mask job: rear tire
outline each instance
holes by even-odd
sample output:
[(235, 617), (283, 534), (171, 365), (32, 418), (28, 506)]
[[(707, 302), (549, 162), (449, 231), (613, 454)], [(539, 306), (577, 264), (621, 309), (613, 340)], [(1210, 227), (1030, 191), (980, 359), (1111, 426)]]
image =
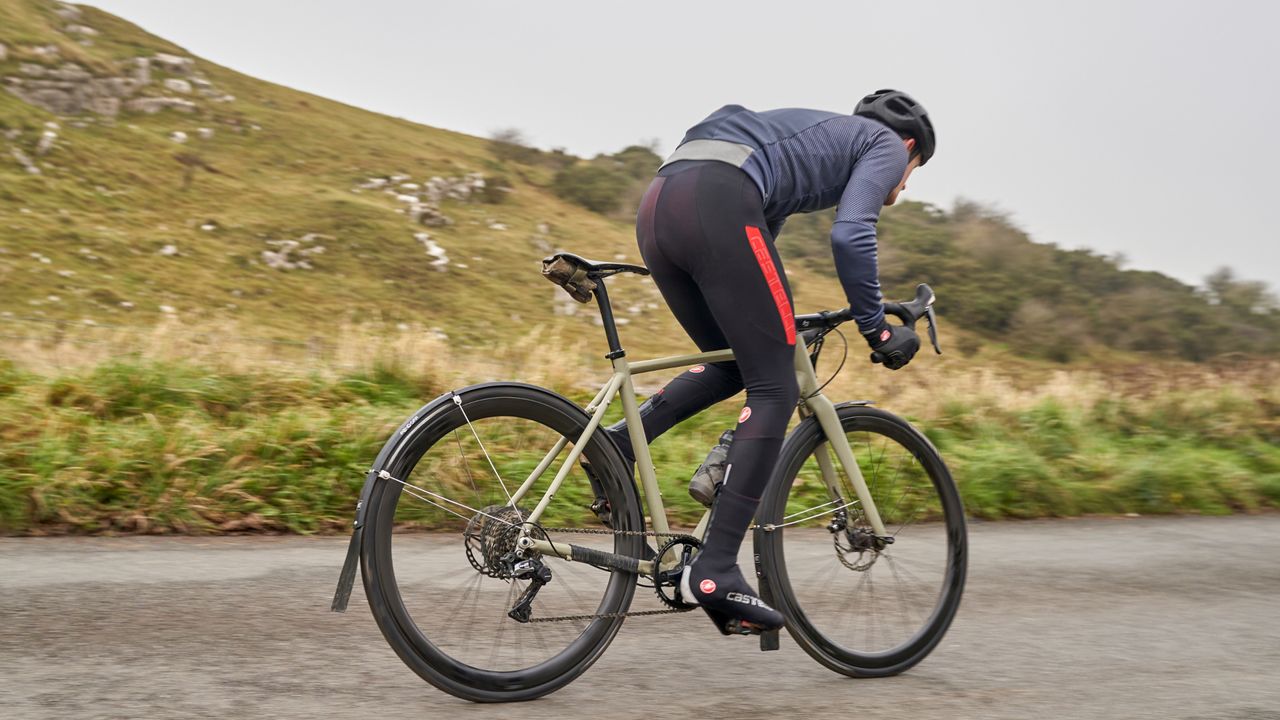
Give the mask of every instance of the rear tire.
[[(436, 409), (403, 428), (400, 439), (379, 468), (405, 483), (382, 479), (371, 493), (361, 558), (363, 582), (373, 615), (387, 642), (412, 670), (442, 691), (475, 702), (527, 701), (560, 689), (588, 669), (611, 642), (624, 620), (620, 617), (546, 623), (518, 623), (505, 615), (528, 583), (497, 572), (485, 573), (484, 554), (462, 534), (475, 524), (444, 509), (483, 519), (458, 505), (494, 512), (561, 436), (570, 441), (519, 506), (525, 512), (532, 508), (590, 419), (567, 399), (539, 387), (513, 383), (494, 383), (458, 390), (461, 407), (451, 402), (435, 403)], [(578, 614), (624, 613), (630, 605), (636, 582), (635, 574), (544, 558), (554, 576), (533, 601), (533, 617)], [(636, 494), (619, 451), (604, 432), (594, 432), (582, 453), (597, 471), (618, 530), (644, 530)], [(548, 510), (546, 526), (599, 527), (598, 519), (581, 498), (591, 495), (585, 473), (575, 466)], [(642, 536), (615, 535), (602, 541), (615, 553), (641, 556)], [(502, 534), (513, 526), (493, 525)], [(431, 533), (407, 533), (417, 527)]]
[[(831, 457), (841, 484), (842, 505), (856, 498), (815, 417), (807, 418), (787, 437), (756, 519), (760, 527), (776, 526), (758, 534), (762, 564), (775, 606), (786, 616), (788, 632), (807, 653), (831, 670), (853, 677), (880, 677), (900, 674), (925, 658), (938, 644), (955, 616), (963, 591), (967, 565), (967, 535), (961, 500), (946, 465), (928, 440), (903, 419), (881, 410), (853, 405), (837, 407), (837, 413), (888, 532), (896, 541), (879, 551), (851, 549), (870, 538), (856, 502), (847, 507), (845, 529), (834, 531), (828, 527), (838, 515), (822, 505), (830, 496), (821, 479), (815, 453), (820, 450)], [(789, 553), (796, 561), (790, 569), (787, 563)], [(799, 559), (806, 560), (805, 570), (799, 570)]]

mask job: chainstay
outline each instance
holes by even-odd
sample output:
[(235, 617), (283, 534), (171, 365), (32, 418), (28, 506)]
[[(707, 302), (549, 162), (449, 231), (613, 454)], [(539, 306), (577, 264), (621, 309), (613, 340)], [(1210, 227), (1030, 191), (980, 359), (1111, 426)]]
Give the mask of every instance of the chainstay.
[[(543, 617), (532, 617), (526, 622), (530, 624), (537, 623), (566, 622), (601, 619), (611, 619), (685, 613), (694, 608), (666, 608), (668, 609), (636, 611)], [(543, 532), (548, 533), (637, 536), (652, 537), (689, 537), (689, 533), (662, 533), (654, 531), (622, 531), (599, 528), (559, 528), (538, 526)]]
[(529, 618), (528, 623), (541, 623), (586, 620), (592, 620), (602, 618), (608, 619), (659, 615), (688, 612), (692, 608), (686, 609), (679, 609), (672, 608), (660, 610), (650, 610), (630, 612), (622, 612), (563, 616), (541, 617)]
[(547, 533), (556, 532), (570, 534), (588, 534), (657, 537), (688, 537), (690, 533), (675, 533), (671, 532), (663, 533), (652, 531), (626, 531), (597, 528), (566, 528), (546, 527), (536, 526)]

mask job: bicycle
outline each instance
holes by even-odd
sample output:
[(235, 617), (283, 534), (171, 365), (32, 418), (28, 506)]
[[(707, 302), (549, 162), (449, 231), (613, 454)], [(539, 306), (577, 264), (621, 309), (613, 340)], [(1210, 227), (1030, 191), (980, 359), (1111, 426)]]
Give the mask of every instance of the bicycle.
[[(581, 302), (597, 301), (614, 373), (584, 409), (551, 390), (518, 382), (488, 382), (446, 392), (404, 422), (381, 449), (362, 487), (353, 532), (331, 609), (345, 612), (358, 564), (371, 610), (387, 642), (412, 670), (442, 691), (476, 702), (526, 701), (555, 691), (585, 672), (606, 649), (627, 617), (681, 613), (693, 608), (678, 595), (679, 572), (696, 551), (710, 512), (688, 533), (674, 532), (668, 522), (633, 388), (632, 375), (733, 359), (731, 349), (630, 362), (620, 342), (604, 279), (622, 272), (649, 274), (643, 266), (585, 260), (568, 252), (545, 258), (542, 273)], [(852, 317), (847, 309), (796, 316), (800, 421), (786, 438), (752, 528), (756, 574), (762, 598), (785, 615), (788, 635), (821, 664), (851, 677), (882, 677), (904, 672), (936, 647), (957, 611), (966, 576), (967, 538), (961, 501), (945, 464), (930, 442), (907, 421), (862, 401), (835, 404), (822, 394), (815, 369), (826, 336)], [(647, 529), (635, 480), (609, 433), (597, 432), (608, 407), (620, 395), (652, 528)], [(911, 327), (926, 317), (931, 343), (938, 349), (932, 290), (921, 284), (913, 301), (886, 304), (886, 311)], [(630, 611), (637, 586), (654, 589), (659, 608)], [(778, 649), (779, 632), (760, 634), (761, 650)], [(574, 534), (603, 539), (601, 547), (564, 540)], [(568, 452), (550, 480), (544, 477), (567, 447)], [(396, 532), (406, 529), (445, 531), (432, 533)]]

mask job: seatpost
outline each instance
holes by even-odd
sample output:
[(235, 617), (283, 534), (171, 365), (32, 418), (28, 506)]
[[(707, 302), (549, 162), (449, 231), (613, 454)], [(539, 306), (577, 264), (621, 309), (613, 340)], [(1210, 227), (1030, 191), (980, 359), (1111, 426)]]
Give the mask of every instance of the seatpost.
[(605, 357), (611, 360), (625, 356), (625, 352), (621, 347), (614, 318), (603, 279), (598, 278), (595, 294), (610, 351)]

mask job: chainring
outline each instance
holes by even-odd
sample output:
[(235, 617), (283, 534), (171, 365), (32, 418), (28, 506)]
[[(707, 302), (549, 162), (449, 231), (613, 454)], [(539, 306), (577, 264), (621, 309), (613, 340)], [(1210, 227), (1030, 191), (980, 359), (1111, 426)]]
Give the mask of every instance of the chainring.
[(655, 592), (660, 601), (669, 607), (678, 610), (690, 610), (697, 607), (697, 605), (685, 602), (681, 595), (679, 582), (684, 569), (688, 565), (697, 549), (701, 547), (701, 542), (696, 538), (686, 535), (680, 535), (674, 537), (659, 548), (655, 557), (655, 563), (659, 562), (670, 552), (678, 552), (680, 556), (679, 565), (669, 570), (656, 572), (653, 579)]

